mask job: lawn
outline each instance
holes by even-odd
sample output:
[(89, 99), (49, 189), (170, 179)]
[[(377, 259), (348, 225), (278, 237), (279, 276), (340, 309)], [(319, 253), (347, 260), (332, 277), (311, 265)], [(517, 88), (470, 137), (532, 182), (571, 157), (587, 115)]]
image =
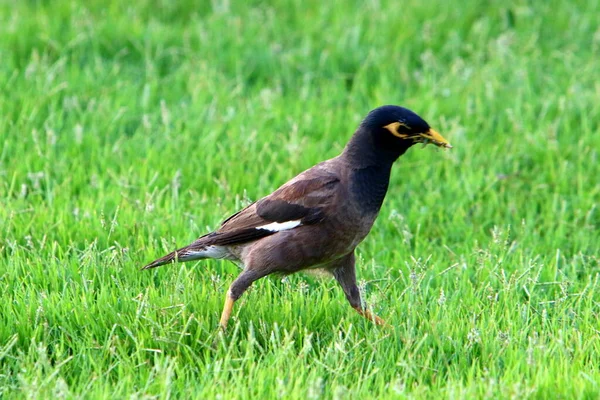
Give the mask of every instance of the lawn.
[[(600, 5), (597, 0), (581, 1), (330, 1), (176, 1), (25, 0), (0, 2), (0, 398), (292, 398), (596, 398), (600, 396)], [(213, 260), (140, 271), (141, 266), (215, 228), (227, 216), (323, 159), (337, 156), (366, 112), (383, 104), (401, 104), (419, 113), (455, 147), (449, 151), (415, 145), (394, 167), (389, 192), (373, 231), (358, 249), (357, 270), (366, 303), (392, 326), (380, 329), (351, 310), (336, 282), (308, 275), (263, 278), (238, 303), (225, 335), (216, 329), (226, 289), (239, 271), (234, 264)]]

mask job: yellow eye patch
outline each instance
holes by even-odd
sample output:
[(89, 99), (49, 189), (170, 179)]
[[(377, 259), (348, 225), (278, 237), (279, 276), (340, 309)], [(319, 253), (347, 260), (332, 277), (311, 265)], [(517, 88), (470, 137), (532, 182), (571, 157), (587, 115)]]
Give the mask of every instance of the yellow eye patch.
[(409, 126), (403, 123), (399, 122), (393, 122), (383, 127), (386, 129), (391, 132), (394, 136), (401, 138), (407, 138), (410, 136), (407, 134), (401, 133), (399, 129), (401, 126), (409, 130), (411, 130)]

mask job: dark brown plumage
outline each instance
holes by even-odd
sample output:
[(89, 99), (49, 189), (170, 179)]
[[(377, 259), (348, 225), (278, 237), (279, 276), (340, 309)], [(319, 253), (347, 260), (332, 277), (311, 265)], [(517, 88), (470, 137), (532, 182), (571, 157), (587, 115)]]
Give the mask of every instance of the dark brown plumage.
[(350, 304), (362, 315), (380, 325), (384, 323), (379, 317), (372, 315), (362, 303), (356, 282), (354, 249), (368, 234), (376, 218), (387, 191), (392, 163), (415, 143), (433, 143), (438, 146), (450, 148), (449, 143), (412, 111), (396, 106), (384, 106), (371, 111), (362, 122), (340, 156), (321, 163), (303, 172), (269, 195), (241, 210), (224, 221), (219, 229), (201, 237), (191, 244), (150, 263), (143, 269), (149, 269), (177, 261), (181, 262), (208, 258), (227, 259), (235, 262), (242, 267), (242, 272), (229, 288), (220, 322), (222, 328), (226, 327), (234, 303), (254, 281), (272, 273), (288, 274), (311, 268), (319, 268), (331, 273), (341, 286)]

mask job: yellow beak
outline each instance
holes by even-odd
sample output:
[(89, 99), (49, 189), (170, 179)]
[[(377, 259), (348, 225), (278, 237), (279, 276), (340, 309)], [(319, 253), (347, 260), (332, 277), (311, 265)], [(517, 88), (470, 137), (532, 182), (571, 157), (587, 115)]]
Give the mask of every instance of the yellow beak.
[(452, 145), (442, 136), (436, 131), (433, 129), (431, 129), (427, 132), (419, 134), (422, 137), (426, 139), (435, 145), (439, 147), (450, 148), (452, 148)]

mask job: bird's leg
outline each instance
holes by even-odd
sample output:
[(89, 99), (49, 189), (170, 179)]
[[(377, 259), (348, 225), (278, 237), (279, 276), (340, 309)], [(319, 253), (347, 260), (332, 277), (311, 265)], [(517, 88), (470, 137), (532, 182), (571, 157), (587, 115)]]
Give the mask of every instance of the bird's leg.
[(255, 281), (268, 274), (265, 273), (260, 273), (256, 271), (246, 269), (241, 273), (231, 285), (227, 293), (220, 321), (220, 329), (225, 330), (233, 309), (234, 304), (251, 285)]
[(355, 258), (354, 253), (350, 253), (350, 254), (338, 260), (332, 272), (335, 278), (342, 288), (350, 304), (359, 314), (380, 326), (384, 326), (386, 325), (385, 321), (372, 313), (362, 305), (360, 292), (356, 282), (355, 265)]
[(233, 308), (235, 300), (233, 299), (228, 291), (226, 296), (224, 305), (220, 320), (220, 324), (219, 325), (222, 330), (225, 330)]

